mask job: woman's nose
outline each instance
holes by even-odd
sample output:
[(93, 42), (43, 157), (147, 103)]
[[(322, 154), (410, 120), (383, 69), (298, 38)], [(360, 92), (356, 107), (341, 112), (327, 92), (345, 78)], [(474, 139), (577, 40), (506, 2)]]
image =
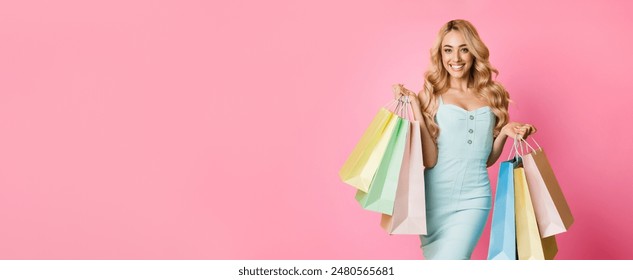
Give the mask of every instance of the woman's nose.
[(460, 62), (461, 60), (461, 56), (459, 52), (455, 52), (454, 55), (454, 59), (456, 62)]

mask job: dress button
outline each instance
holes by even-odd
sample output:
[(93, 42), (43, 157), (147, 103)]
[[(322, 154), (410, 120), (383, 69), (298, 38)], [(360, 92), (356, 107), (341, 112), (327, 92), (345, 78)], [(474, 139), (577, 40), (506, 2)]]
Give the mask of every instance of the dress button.
[(468, 144), (472, 144), (472, 140), (468, 140)]
[(471, 115), (470, 118), (470, 120), (473, 120), (474, 118), (475, 117)]
[(473, 133), (473, 129), (469, 129), (469, 131), (468, 132), (472, 134)]

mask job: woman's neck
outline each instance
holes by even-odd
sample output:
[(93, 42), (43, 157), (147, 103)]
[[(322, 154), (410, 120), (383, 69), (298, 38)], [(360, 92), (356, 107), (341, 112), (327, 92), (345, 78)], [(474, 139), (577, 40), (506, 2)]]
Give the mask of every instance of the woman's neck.
[(453, 90), (459, 91), (464, 93), (468, 93), (469, 91), (468, 89), (469, 81), (468, 77), (464, 78), (458, 78), (450, 77), (450, 79), (449, 88)]

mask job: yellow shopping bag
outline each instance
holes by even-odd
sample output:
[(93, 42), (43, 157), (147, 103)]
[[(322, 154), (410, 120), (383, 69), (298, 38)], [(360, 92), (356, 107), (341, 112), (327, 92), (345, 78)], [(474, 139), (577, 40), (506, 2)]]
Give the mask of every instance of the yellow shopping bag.
[(542, 239), (540, 235), (526, 179), (524, 169), (522, 166), (514, 169), (515, 199), (516, 231), (518, 260), (538, 260), (553, 259), (557, 252), (557, 248), (554, 236)]
[(340, 170), (339, 175), (342, 181), (364, 192), (368, 192), (370, 185), (382, 159), (398, 119), (393, 113), (385, 108), (381, 108), (368, 127), (344, 164)]

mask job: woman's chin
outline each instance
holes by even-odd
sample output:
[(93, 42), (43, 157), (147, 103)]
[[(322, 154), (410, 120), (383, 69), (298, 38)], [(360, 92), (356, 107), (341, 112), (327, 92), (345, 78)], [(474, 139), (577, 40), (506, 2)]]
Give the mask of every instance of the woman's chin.
[(461, 79), (461, 78), (465, 77), (464, 73), (460, 72), (457, 72), (449, 71), (449, 75), (453, 78), (457, 79)]

